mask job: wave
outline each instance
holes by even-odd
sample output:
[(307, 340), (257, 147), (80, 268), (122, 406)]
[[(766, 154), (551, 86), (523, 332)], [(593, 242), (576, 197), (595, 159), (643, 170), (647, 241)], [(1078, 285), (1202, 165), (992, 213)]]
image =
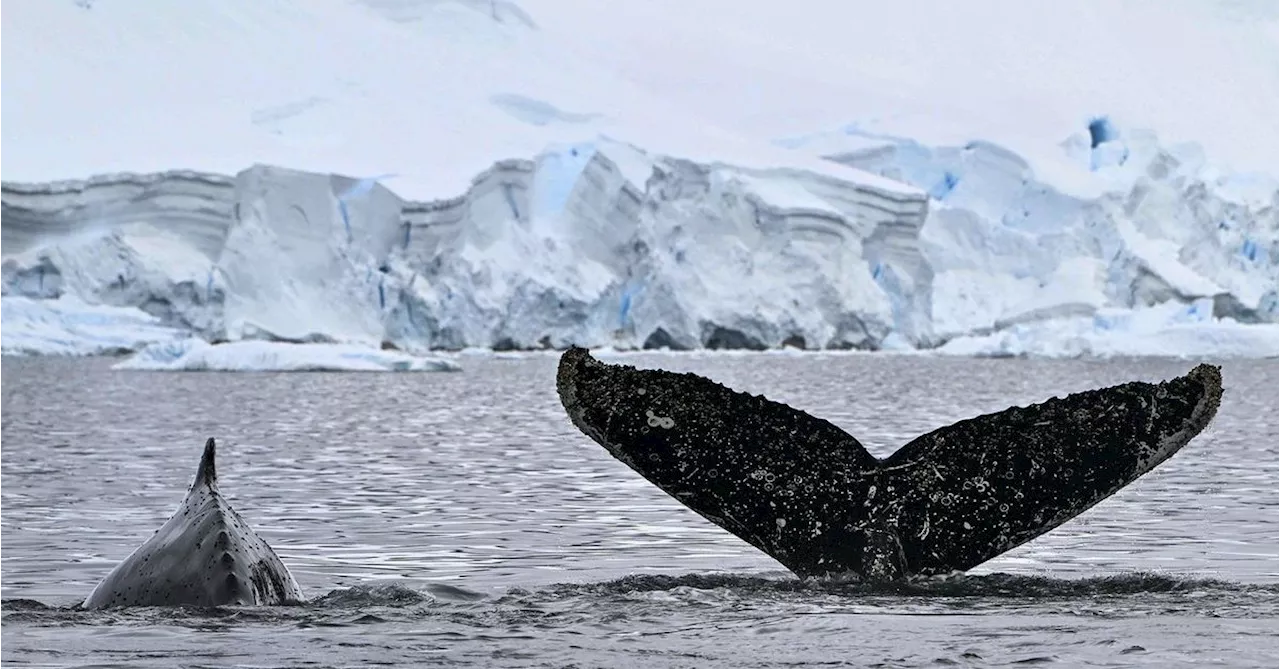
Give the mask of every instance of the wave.
[(50, 604), (27, 598), (0, 599), (3, 622), (44, 625), (187, 624), (201, 627), (289, 621), (298, 625), (345, 626), (442, 616), (472, 625), (497, 625), (569, 615), (576, 620), (619, 610), (618, 606), (778, 607), (869, 608), (888, 613), (955, 613), (1030, 607), (1069, 613), (1107, 601), (1106, 613), (1116, 615), (1151, 611), (1152, 603), (1160, 611), (1236, 617), (1275, 616), (1280, 586), (1274, 583), (1248, 583), (1147, 572), (1078, 578), (1007, 574), (963, 575), (883, 583), (800, 580), (785, 574), (694, 573), (681, 575), (639, 574), (602, 582), (554, 584), (536, 588), (512, 588), (494, 595), (447, 584), (431, 584), (417, 588), (399, 583), (362, 584), (334, 590), (305, 602), (283, 607), (152, 607), (91, 611), (72, 605)]

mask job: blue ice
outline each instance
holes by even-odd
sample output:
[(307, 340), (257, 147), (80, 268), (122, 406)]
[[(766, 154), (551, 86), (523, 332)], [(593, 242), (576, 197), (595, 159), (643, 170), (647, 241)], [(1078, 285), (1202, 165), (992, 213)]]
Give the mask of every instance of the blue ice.
[(1099, 116), (1090, 120), (1088, 124), (1088, 129), (1090, 136), (1090, 142), (1091, 148), (1096, 148), (1104, 143), (1117, 139), (1119, 134), (1117, 130), (1107, 116)]
[(632, 307), (634, 299), (638, 297), (644, 290), (644, 285), (627, 287), (623, 292), (620, 300), (619, 311), (619, 327), (625, 327), (628, 321), (630, 311)]
[(1246, 238), (1242, 245), (1241, 254), (1251, 262), (1255, 261), (1257, 256), (1257, 244), (1251, 239)]
[(594, 143), (586, 142), (569, 146), (543, 155), (540, 160), (534, 178), (532, 204), (532, 216), (556, 215), (562, 211), (587, 164), (594, 157), (596, 150)]
[(352, 200), (369, 194), (380, 180), (396, 176), (393, 172), (376, 176), (358, 179), (353, 185), (341, 193), (337, 195), (339, 210), (349, 243), (353, 237), (348, 202)]
[(929, 196), (938, 200), (943, 200), (952, 192), (960, 180), (958, 176), (950, 171), (946, 171), (942, 179), (929, 190)]

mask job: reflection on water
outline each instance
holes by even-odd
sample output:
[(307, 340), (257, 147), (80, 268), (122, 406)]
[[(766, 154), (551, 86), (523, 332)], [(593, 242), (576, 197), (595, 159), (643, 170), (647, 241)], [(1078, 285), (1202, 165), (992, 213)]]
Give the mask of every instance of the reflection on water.
[[(878, 590), (838, 584), (800, 584), (764, 555), (668, 498), (573, 429), (554, 396), (554, 355), (464, 359), (463, 374), (155, 374), (112, 372), (107, 361), (4, 359), (2, 499), (4, 662), (71, 666), (101, 662), (168, 667), (164, 659), (192, 652), (192, 663), (289, 664), (309, 659), (329, 664), (455, 662), (506, 665), (774, 666), (779, 662), (853, 661), (858, 664), (997, 664), (1032, 661), (1125, 666), (1240, 658), (1239, 666), (1276, 664), (1277, 496), (1277, 369), (1275, 361), (1226, 362), (1224, 403), (1214, 426), (1159, 469), (1072, 522), (957, 579)], [(675, 355), (625, 355), (629, 363), (702, 373), (738, 389), (761, 393), (836, 422), (882, 457), (921, 432), (979, 413), (1127, 380), (1167, 378), (1189, 370), (1191, 362), (963, 360), (887, 356)], [(220, 438), (220, 487), (244, 517), (278, 550), (314, 603), (288, 610), (77, 612), (14, 600), (23, 597), (58, 607), (72, 604), (166, 519), (181, 500), (208, 436)]]

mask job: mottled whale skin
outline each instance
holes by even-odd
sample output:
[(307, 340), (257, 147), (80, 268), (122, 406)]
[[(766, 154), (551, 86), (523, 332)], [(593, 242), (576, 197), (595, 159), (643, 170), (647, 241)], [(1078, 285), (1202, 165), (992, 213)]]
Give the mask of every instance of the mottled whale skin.
[(760, 396), (737, 392), (700, 376), (601, 363), (576, 346), (562, 354), (557, 376), (558, 395), (573, 424), (625, 464), (699, 514), (770, 555), (799, 577), (851, 577), (874, 581), (965, 571), (1047, 532), (1078, 515), (1165, 461), (1204, 429), (1216, 414), (1222, 393), (1220, 368), (1201, 364), (1186, 375), (1157, 384), (1133, 382), (968, 419), (915, 438), (883, 461), (871, 456), (856, 439), (829, 422)]
[(89, 609), (138, 606), (168, 606), (277, 605), (303, 601), (302, 591), (284, 564), (266, 542), (256, 534), (218, 491), (215, 465), (216, 443), (211, 437), (206, 443), (199, 469), (186, 497), (176, 512), (155, 534), (115, 568), (84, 601), (83, 607)]

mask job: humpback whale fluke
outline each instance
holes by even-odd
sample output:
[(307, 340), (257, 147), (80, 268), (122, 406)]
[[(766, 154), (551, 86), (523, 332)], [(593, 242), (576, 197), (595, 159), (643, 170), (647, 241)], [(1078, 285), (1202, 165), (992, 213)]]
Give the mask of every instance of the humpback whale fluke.
[(211, 437), (206, 443), (198, 470), (185, 498), (177, 510), (156, 533), (115, 568), (84, 601), (83, 606), (90, 609), (113, 607), (181, 605), (202, 606), (239, 605), (272, 605), (303, 601), (300, 588), (286, 567), (269, 545), (255, 533), (219, 492), (215, 467), (216, 443)]
[(1201, 364), (1184, 376), (1156, 384), (1132, 382), (964, 420), (915, 438), (885, 460), (875, 458), (853, 437), (831, 423), (761, 396), (738, 392), (696, 375), (605, 364), (592, 358), (587, 350), (575, 347), (562, 354), (557, 376), (558, 395), (573, 424), (622, 462), (696, 512), (763, 551), (801, 577), (853, 574), (865, 579), (880, 580), (967, 570), (1045, 533), (1095, 505), (1169, 458), (1207, 426), (1217, 411), (1222, 391), (1219, 367)]

